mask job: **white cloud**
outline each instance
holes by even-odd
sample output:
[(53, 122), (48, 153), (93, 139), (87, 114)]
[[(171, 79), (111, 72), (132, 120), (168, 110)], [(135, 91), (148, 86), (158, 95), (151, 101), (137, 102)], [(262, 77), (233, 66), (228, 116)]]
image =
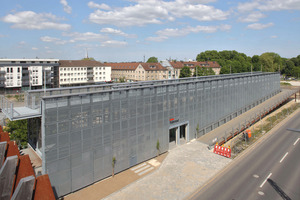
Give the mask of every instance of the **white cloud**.
[(254, 10), (269, 11), (274, 10), (272, 11), (287, 10), (300, 10), (300, 1), (298, 0), (285, 0), (287, 1), (279, 0), (251, 0), (253, 1), (243, 3), (239, 3), (238, 8), (237, 6), (238, 11), (243, 12), (248, 12)]
[(32, 11), (23, 11), (13, 14), (9, 14), (2, 18), (1, 20), (4, 22), (9, 23), (13, 23), (12, 28), (27, 29), (35, 29), (39, 30), (46, 29), (50, 29), (67, 30), (71, 28), (71, 25), (67, 24), (58, 23), (57, 21), (62, 20), (60, 19), (54, 15), (49, 13), (36, 13)]
[(63, 6), (64, 11), (69, 14), (71, 14), (72, 10), (72, 9), (68, 4), (66, 0), (60, 0), (60, 2)]
[(197, 32), (211, 33), (215, 32), (219, 30), (224, 31), (230, 30), (232, 26), (228, 25), (221, 25), (219, 26), (204, 26), (188, 27), (181, 29), (175, 28), (177, 29), (166, 29), (157, 31), (156, 34), (158, 36), (153, 37), (149, 37), (145, 40), (152, 41), (160, 42), (163, 41), (171, 37), (179, 37), (187, 35), (191, 33), (199, 33)]
[(110, 28), (106, 27), (108, 28), (103, 28), (99, 31), (103, 33), (104, 33), (117, 35), (126, 37), (131, 38), (136, 37), (136, 35), (132, 34), (128, 34), (123, 32), (123, 31), (116, 29)]
[[(206, 5), (199, 3), (203, 1), (189, 0), (178, 0), (172, 1), (154, 0), (150, 1), (144, 0), (135, 0), (136, 4), (125, 7), (107, 11), (99, 10), (102, 8), (99, 6), (95, 6), (95, 3), (91, 2), (89, 6), (93, 8), (99, 8), (89, 15), (89, 21), (99, 24), (110, 24), (118, 26), (140, 26), (148, 24), (160, 24), (166, 21), (173, 21), (177, 18), (188, 17), (200, 21), (223, 20), (227, 18), (230, 12), (225, 12), (221, 10), (217, 9), (212, 6)], [(213, 2), (211, 1), (204, 1), (205, 2)]]
[(62, 45), (68, 43), (68, 41), (53, 37), (47, 36), (42, 36), (44, 37), (40, 37), (40, 40), (44, 42), (54, 43), (55, 44)]
[(128, 43), (124, 41), (109, 40), (109, 41), (102, 42), (101, 45), (103, 47), (122, 47), (127, 45)]
[(237, 11), (244, 12), (248, 12), (253, 10), (259, 6), (260, 4), (258, 0), (253, 0), (255, 1), (243, 3), (239, 3), (237, 9), (239, 10)]
[(103, 3), (101, 4), (93, 3), (95, 2), (91, 1), (88, 3), (88, 7), (97, 9), (110, 10), (111, 9), (109, 5), (108, 7), (108, 5)]
[(279, 37), (277, 35), (273, 35), (269, 38), (275, 39)]
[(252, 23), (254, 24), (250, 24), (246, 27), (249, 29), (258, 30), (264, 29), (270, 27), (274, 25), (273, 23), (264, 24), (258, 23)]
[(286, 10), (300, 10), (300, 1), (298, 0), (287, 0), (283, 1), (281, 0), (268, 0), (266, 1), (262, 1), (260, 7), (259, 5), (258, 9), (266, 11), (275, 10), (273, 11)]
[(71, 39), (71, 41), (103, 41), (107, 39), (107, 36), (104, 36), (104, 35), (91, 32), (87, 32), (83, 33), (76, 32), (68, 33), (65, 32), (61, 35), (68, 37), (72, 38)]
[(258, 11), (255, 12), (253, 12), (248, 15), (249, 16), (244, 17), (240, 17), (239, 20), (241, 22), (255, 22), (260, 21), (258, 20), (267, 16), (262, 13)]
[(5, 37), (7, 36), (5, 35), (0, 34), (0, 38)]
[(32, 47), (32, 50), (38, 50), (38, 48), (34, 47)]

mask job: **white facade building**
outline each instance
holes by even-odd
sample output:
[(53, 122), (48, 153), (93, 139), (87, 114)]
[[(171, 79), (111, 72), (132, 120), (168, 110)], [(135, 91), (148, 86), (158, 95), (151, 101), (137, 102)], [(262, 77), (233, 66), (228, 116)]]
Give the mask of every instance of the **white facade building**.
[(46, 84), (47, 87), (55, 87), (55, 75), (54, 71), (58, 66), (58, 59), (0, 59), (0, 87), (2, 91), (18, 90), (34, 88), (42, 88)]
[(110, 66), (106, 66), (100, 62), (96, 61), (86, 60), (60, 60), (59, 63), (60, 64), (59, 69), (59, 85), (63, 87), (66, 86), (76, 86), (89, 84), (93, 84), (101, 82), (110, 82), (111, 80), (111, 68)]

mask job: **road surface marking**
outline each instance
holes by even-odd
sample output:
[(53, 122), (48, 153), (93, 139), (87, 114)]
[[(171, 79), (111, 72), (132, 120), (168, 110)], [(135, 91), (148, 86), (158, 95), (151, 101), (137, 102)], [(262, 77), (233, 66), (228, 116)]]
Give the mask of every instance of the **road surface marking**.
[(150, 167), (152, 168), (149, 168), (143, 171), (138, 174), (140, 176), (154, 169), (154, 167)]
[(257, 193), (262, 196), (264, 195), (264, 192), (260, 191)]
[(134, 171), (134, 173), (138, 173), (152, 166), (149, 165), (147, 165)]
[(259, 176), (255, 174), (252, 176), (255, 178), (259, 178)]
[(136, 171), (135, 170), (142, 167), (146, 165), (146, 163), (144, 163), (135, 167), (131, 168), (132, 171)]
[(280, 163), (283, 161), (288, 154), (288, 152), (286, 152), (286, 153), (282, 158), (280, 161)]
[(261, 189), (265, 183), (267, 180), (267, 179), (271, 177), (272, 173), (271, 172), (268, 176), (260, 186)]
[(295, 146), (300, 139), (299, 137), (294, 143), (293, 145)]

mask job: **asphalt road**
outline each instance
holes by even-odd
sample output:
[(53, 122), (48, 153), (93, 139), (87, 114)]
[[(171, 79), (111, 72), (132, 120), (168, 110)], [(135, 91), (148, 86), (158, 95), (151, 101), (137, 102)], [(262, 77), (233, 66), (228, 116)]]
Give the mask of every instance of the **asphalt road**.
[(268, 135), (260, 140), (256, 145), (252, 147), (245, 153), (240, 156), (216, 177), (211, 180), (204, 186), (194, 193), (189, 199), (213, 200), (254, 200), (268, 200), (283, 199), (275, 190), (267, 180), (269, 178), (275, 182), (279, 188), (293, 200), (300, 200), (300, 132), (286, 130), (289, 128), (300, 130), (300, 111), (298, 110), (288, 121), (284, 121), (278, 126)]

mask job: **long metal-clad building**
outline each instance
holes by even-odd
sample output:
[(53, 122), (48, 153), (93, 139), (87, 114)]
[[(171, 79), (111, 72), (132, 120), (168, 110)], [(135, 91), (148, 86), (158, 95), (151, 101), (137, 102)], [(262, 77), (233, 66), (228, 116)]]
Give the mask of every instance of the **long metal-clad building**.
[(26, 98), (27, 108), (40, 112), (40, 116), (29, 119), (30, 136), (30, 144), (41, 154), (43, 162), (43, 172), (48, 174), (58, 196), (64, 195), (112, 175), (112, 158), (116, 158), (115, 172), (119, 172), (157, 155), (157, 141), (160, 145), (160, 153), (168, 151), (172, 146), (179, 145), (205, 134), (280, 92), (280, 77), (278, 73), (256, 73), (248, 73), (156, 81), (116, 84), (45, 90), (29, 91)]

